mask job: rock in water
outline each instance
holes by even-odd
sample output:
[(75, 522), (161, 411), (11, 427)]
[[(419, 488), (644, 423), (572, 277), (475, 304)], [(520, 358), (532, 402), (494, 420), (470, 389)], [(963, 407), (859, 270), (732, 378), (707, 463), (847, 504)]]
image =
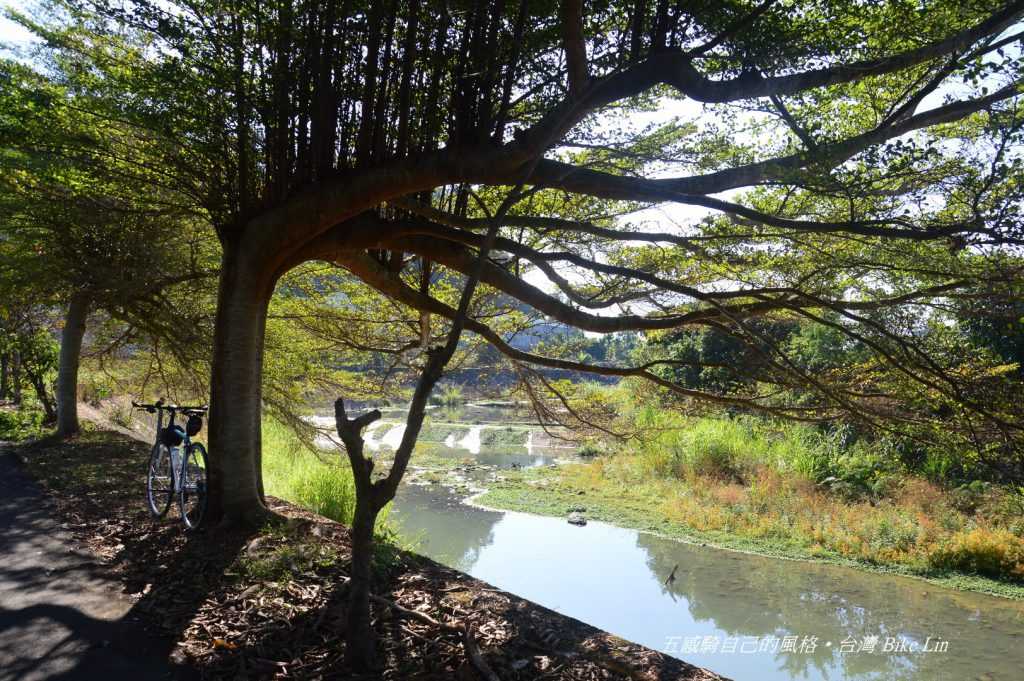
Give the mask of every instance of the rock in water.
[(581, 513), (577, 512), (571, 512), (568, 517), (568, 523), (580, 526), (585, 526), (587, 522), (585, 518)]

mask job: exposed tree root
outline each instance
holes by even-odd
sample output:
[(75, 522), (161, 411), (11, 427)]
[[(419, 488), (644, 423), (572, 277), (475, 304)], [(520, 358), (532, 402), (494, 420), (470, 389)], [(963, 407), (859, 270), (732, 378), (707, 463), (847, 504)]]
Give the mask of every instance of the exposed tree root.
[[(372, 601), (385, 606), (401, 616), (419, 620), (429, 625), (460, 636), (470, 662), (479, 673), (488, 681), (500, 681), (500, 678), (486, 662), (473, 636), (471, 626), (467, 623), (460, 626), (442, 622), (420, 612), (402, 606), (395, 602), (377, 595), (371, 594), (370, 597)], [(349, 578), (345, 578), (344, 584), (348, 584)]]
[(468, 658), (473, 666), (476, 668), (487, 681), (501, 681), (498, 676), (486, 663), (474, 639), (471, 626), (467, 623), (463, 629), (462, 635), (463, 645), (467, 653)]

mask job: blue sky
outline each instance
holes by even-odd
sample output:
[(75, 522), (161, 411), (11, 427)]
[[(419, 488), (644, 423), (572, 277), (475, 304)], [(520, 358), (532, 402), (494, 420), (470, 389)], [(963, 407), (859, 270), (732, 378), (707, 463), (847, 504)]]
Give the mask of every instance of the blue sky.
[[(25, 45), (29, 40), (31, 36), (28, 32), (4, 16), (0, 16), (0, 44), (5, 46), (14, 45)], [(7, 0), (0, 3), (0, 7), (4, 10), (10, 8), (26, 10), (29, 4), (22, 2)], [(0, 13), (5, 15), (5, 11)]]

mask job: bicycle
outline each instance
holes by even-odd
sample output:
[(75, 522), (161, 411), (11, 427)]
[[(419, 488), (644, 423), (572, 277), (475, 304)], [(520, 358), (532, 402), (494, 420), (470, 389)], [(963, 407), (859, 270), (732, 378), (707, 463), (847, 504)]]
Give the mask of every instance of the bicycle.
[[(149, 461), (147, 475), (147, 506), (153, 518), (162, 518), (168, 511), (175, 496), (177, 496), (181, 518), (187, 530), (195, 530), (201, 525), (207, 502), (207, 454), (205, 446), (190, 439), (201, 431), (204, 417), (208, 410), (208, 406), (196, 406), (190, 407), (167, 404), (162, 398), (153, 404), (141, 404), (132, 402), (132, 406), (157, 414), (156, 436)], [(174, 422), (178, 413), (188, 417), (184, 428)], [(164, 425), (164, 411), (169, 414), (168, 423)]]

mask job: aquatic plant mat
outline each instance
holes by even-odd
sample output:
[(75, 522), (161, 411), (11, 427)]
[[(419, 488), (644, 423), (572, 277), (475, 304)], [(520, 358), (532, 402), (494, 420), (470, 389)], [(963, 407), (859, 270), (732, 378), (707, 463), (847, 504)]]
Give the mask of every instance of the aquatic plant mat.
[(345, 665), (344, 623), (345, 589), (350, 546), (348, 528), (282, 501), (268, 497), (270, 508), (287, 519), (251, 533), (185, 533), (175, 519), (151, 520), (143, 501), (148, 446), (115, 433), (93, 431), (70, 443), (39, 443), (15, 449), (52, 496), (59, 516), (79, 541), (93, 551), (136, 602), (129, 616), (140, 622), (149, 634), (166, 645), (169, 660), (193, 668), (197, 677), (213, 679), (356, 679), (643, 679), (714, 680), (720, 676), (622, 640), (411, 553), (385, 546), (378, 556), (373, 615), (382, 665), (380, 674), (356, 676)]

